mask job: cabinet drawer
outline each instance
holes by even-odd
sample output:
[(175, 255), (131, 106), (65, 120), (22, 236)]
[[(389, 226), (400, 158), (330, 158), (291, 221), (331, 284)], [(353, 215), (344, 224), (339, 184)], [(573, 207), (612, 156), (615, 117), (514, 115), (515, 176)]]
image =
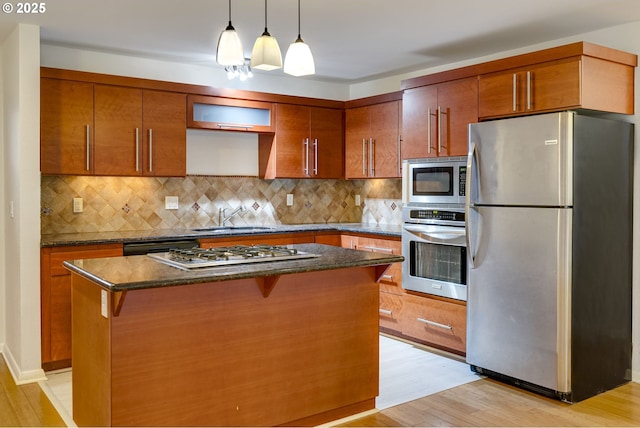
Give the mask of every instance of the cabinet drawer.
[(379, 312), (380, 326), (399, 332), (402, 332), (401, 321), (401, 316), (403, 305), (403, 297), (404, 296), (390, 293), (382, 292), (380, 294), (380, 301)]
[[(386, 254), (401, 255), (401, 241), (397, 241), (378, 238), (358, 237), (353, 241), (353, 237), (349, 237), (349, 244), (355, 249), (366, 251), (376, 252)], [(404, 292), (401, 287), (402, 277), (402, 263), (396, 263), (391, 265), (380, 279), (380, 290), (386, 292), (400, 295)]]
[(466, 305), (407, 294), (404, 296), (402, 316), (403, 334), (428, 343), (434, 346), (462, 353), (466, 353)]

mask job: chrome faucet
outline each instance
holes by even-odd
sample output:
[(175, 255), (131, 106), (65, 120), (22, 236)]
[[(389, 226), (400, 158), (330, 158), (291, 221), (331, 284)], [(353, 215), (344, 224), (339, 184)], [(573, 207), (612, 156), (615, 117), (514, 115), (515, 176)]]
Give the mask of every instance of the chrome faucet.
[(219, 226), (223, 226), (234, 216), (242, 212), (246, 211), (245, 207), (241, 205), (233, 211), (230, 215), (226, 216), (226, 208), (219, 208), (219, 212), (218, 221)]

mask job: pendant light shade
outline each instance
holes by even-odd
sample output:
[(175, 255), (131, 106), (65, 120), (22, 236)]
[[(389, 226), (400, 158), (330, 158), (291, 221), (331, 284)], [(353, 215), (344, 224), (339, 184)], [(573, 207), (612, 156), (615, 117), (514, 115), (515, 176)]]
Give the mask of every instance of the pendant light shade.
[(252, 51), (251, 60), (251, 67), (254, 68), (268, 71), (280, 68), (282, 67), (282, 57), (280, 48), (276, 39), (269, 34), (267, 27), (267, 0), (265, 0), (265, 29), (261, 36), (257, 38)]
[(231, 19), (231, 0), (229, 0), (229, 22), (227, 27), (221, 34), (218, 41), (216, 56), (217, 63), (224, 66), (240, 66), (244, 65), (244, 53), (239, 36), (232, 24)]
[(284, 68), (284, 72), (297, 77), (300, 76), (315, 74), (315, 63), (310, 48), (302, 39), (300, 33), (300, 0), (298, 0), (298, 37), (294, 43), (290, 44), (285, 57)]

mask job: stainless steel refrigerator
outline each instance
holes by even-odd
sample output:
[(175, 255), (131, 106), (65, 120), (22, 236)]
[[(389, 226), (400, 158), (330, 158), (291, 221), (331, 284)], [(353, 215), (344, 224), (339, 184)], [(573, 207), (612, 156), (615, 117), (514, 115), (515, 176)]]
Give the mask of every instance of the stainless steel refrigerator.
[(466, 209), (468, 258), (467, 361), (473, 370), (570, 402), (578, 401), (630, 381), (631, 372), (631, 308), (633, 125), (624, 122), (584, 116), (571, 111), (470, 124)]

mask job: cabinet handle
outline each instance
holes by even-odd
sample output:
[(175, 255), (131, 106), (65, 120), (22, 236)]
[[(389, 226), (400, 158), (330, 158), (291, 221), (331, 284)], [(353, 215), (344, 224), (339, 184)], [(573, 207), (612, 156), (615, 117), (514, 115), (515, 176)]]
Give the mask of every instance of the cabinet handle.
[(369, 138), (369, 174), (371, 177), (375, 177), (375, 164), (374, 145), (374, 140), (373, 138)]
[(531, 72), (529, 71), (527, 71), (527, 110), (531, 110)]
[(367, 172), (366, 161), (367, 158), (366, 153), (366, 139), (363, 138), (362, 143), (362, 174), (363, 176), (367, 176)]
[(379, 312), (382, 314), (392, 316), (393, 312), (391, 310), (381, 309), (380, 307)]
[(402, 175), (402, 169), (401, 148), (402, 138), (401, 134), (398, 134), (397, 141), (397, 164), (398, 170), (397, 168), (398, 176), (401, 177)]
[(386, 248), (370, 246), (363, 246), (364, 249), (375, 252), (386, 252), (392, 254), (393, 254), (393, 249), (391, 248)]
[(303, 145), (305, 149), (304, 154), (305, 158), (303, 167), (303, 171), (306, 176), (310, 175), (309, 174), (309, 139), (307, 138), (303, 141)]
[(318, 175), (318, 152), (319, 148), (318, 147), (318, 138), (314, 139), (314, 175)]
[(90, 126), (88, 123), (86, 126), (86, 171), (90, 171)]
[(226, 128), (233, 129), (241, 129), (248, 130), (253, 128), (253, 126), (251, 125), (240, 125), (232, 124), (220, 123), (216, 125), (218, 126), (217, 127), (222, 129)]
[(149, 172), (153, 172), (153, 132), (151, 128), (149, 130)]
[(139, 128), (135, 128), (135, 169), (137, 173), (139, 170)]
[(432, 153), (431, 152), (431, 116), (432, 116), (431, 112), (431, 108), (428, 108), (428, 113), (427, 134), (428, 154)]
[(428, 325), (448, 330), (452, 330), (452, 326), (439, 323), (429, 320), (422, 318), (415, 319), (419, 322), (424, 323)]
[(382, 278), (386, 280), (391, 281), (393, 280), (393, 275), (382, 275)]
[(515, 72), (513, 75), (512, 100), (513, 113), (517, 111), (517, 75)]

